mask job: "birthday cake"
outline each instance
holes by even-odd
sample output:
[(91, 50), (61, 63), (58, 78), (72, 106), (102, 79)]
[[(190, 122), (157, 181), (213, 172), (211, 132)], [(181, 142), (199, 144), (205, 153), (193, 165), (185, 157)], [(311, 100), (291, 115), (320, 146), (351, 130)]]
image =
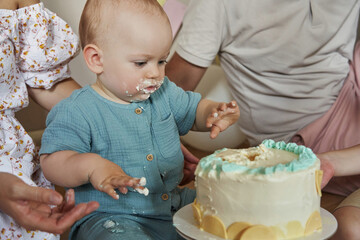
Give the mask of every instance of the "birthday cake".
[(270, 140), (264, 140), (260, 146), (244, 149), (224, 149), (216, 151), (212, 154), (201, 159), (195, 173), (196, 199), (192, 205), (194, 216), (199, 228), (225, 239), (237, 239), (241, 240), (258, 239), (290, 239), (309, 235), (322, 229), (320, 206), (322, 171), (320, 169), (320, 162), (311, 149), (293, 143), (277, 142)]

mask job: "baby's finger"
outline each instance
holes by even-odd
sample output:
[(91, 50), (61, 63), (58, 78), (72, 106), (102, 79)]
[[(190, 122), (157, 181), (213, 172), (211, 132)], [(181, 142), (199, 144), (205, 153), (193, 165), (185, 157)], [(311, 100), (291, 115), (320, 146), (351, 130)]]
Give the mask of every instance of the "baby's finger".
[(123, 187), (133, 187), (138, 185), (140, 180), (138, 179), (133, 178), (126, 176), (121, 176), (123, 177), (118, 177), (111, 180), (110, 184), (116, 188)]
[(210, 132), (210, 138), (212, 139), (216, 138), (219, 134), (221, 130), (217, 125), (213, 125)]
[(137, 192), (146, 196), (149, 194), (149, 190), (145, 187), (140, 186), (140, 187), (135, 188), (135, 189)]
[(219, 114), (217, 110), (218, 109), (213, 108), (211, 113), (208, 117), (206, 121), (206, 126), (207, 128), (211, 128), (212, 127), (214, 122), (216, 121), (219, 116)]
[(216, 108), (214, 108), (212, 109), (210, 117), (215, 118), (215, 119), (219, 117), (220, 107)]
[(207, 128), (211, 128), (213, 125), (213, 123), (217, 120), (215, 118), (211, 117), (209, 117), (206, 122), (206, 126)]
[(223, 102), (219, 104), (217, 110), (220, 111), (225, 111), (227, 108), (227, 104)]
[(120, 187), (118, 188), (121, 193), (123, 194), (127, 194), (128, 190), (127, 187), (121, 186), (123, 187)]
[(224, 108), (222, 112), (225, 114), (234, 113), (236, 113), (237, 109), (238, 108), (236, 102), (234, 101), (232, 101), (226, 104), (226, 108), (225, 109)]
[(107, 194), (116, 200), (120, 199), (119, 198), (119, 196), (114, 189), (110, 184), (105, 184), (107, 185), (99, 185), (99, 190)]
[(235, 101), (232, 101), (227, 104), (227, 108), (222, 112), (224, 116), (230, 114), (240, 115), (240, 112), (238, 107)]
[[(131, 178), (129, 181), (129, 185), (127, 186), (134, 187), (142, 184), (141, 183), (141, 182), (143, 178)], [(146, 184), (146, 181), (145, 182)]]
[(231, 108), (235, 108), (237, 106), (236, 101), (232, 101), (228, 103), (227, 106)]
[(146, 196), (149, 194), (149, 189), (148, 189), (145, 187), (144, 186), (146, 185), (146, 181), (147, 182), (145, 177), (141, 177), (139, 180), (139, 181), (138, 185), (134, 187), (134, 188), (137, 192)]

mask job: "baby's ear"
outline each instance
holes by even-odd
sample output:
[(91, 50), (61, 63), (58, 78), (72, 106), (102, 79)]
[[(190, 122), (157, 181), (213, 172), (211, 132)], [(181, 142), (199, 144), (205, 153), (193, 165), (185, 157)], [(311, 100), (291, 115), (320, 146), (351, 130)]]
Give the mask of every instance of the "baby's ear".
[(99, 47), (93, 44), (89, 44), (85, 46), (83, 50), (83, 55), (86, 63), (89, 69), (96, 74), (101, 74), (103, 71), (102, 51)]

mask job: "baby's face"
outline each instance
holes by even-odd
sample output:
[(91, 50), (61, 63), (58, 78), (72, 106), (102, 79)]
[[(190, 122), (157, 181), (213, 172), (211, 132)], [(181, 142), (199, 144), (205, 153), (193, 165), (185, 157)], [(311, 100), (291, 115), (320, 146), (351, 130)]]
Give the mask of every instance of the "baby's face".
[(100, 77), (102, 84), (111, 94), (115, 101), (127, 103), (138, 101), (143, 101), (149, 98), (150, 94), (156, 91), (162, 84), (165, 74), (165, 69), (166, 59), (169, 53), (172, 42), (172, 34), (170, 25), (164, 16), (152, 15), (148, 13), (138, 13), (133, 11), (129, 11), (113, 18), (113, 23), (103, 46), (103, 62), (104, 70)]

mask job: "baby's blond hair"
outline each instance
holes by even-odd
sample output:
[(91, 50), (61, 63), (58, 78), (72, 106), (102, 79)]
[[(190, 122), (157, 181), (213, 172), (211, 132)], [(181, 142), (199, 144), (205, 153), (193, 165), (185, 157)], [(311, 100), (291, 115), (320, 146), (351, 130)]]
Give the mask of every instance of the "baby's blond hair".
[[(169, 21), (166, 14), (161, 6), (157, 0), (87, 0), (82, 13), (79, 26), (79, 31), (81, 46), (83, 48), (89, 44), (101, 44), (102, 39), (103, 40), (108, 28), (111, 21), (102, 21), (105, 13), (118, 10), (119, 12), (115, 14), (121, 14), (122, 8), (125, 12), (127, 8), (125, 6), (134, 8), (137, 12), (163, 16)], [(109, 16), (113, 16), (111, 13)]]

